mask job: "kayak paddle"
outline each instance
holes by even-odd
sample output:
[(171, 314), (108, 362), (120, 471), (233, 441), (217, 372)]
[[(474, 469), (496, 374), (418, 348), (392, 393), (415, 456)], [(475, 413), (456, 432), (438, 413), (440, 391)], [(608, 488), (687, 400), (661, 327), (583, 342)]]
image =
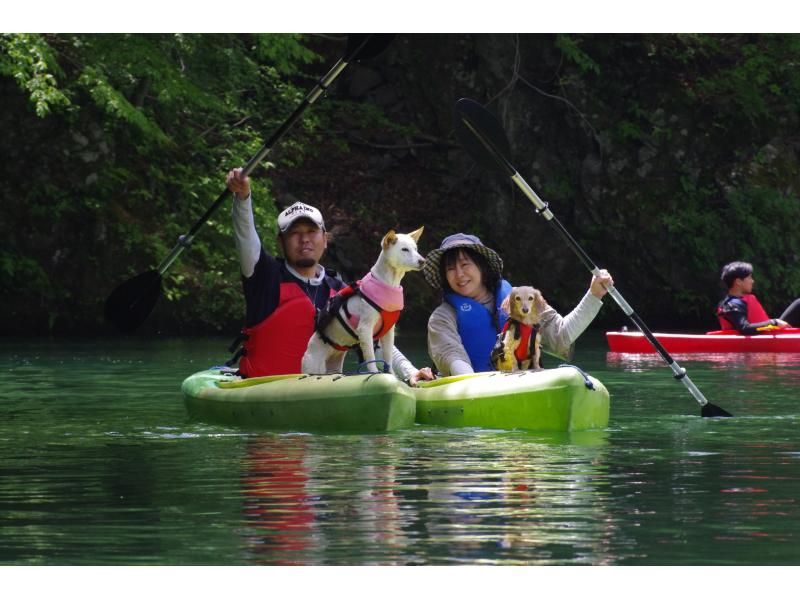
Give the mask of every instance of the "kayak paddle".
[[(509, 177), (536, 208), (536, 212), (552, 224), (585, 266), (596, 276), (601, 272), (581, 247), (550, 210), (548, 204), (542, 200), (517, 171), (510, 161), (510, 146), (504, 130), (498, 120), (480, 104), (470, 99), (464, 98), (457, 101), (455, 105), (455, 128), (456, 134), (463, 147), (475, 161), (487, 168), (496, 170)], [(688, 376), (685, 369), (679, 366), (632, 308), (613, 285), (608, 285), (608, 292), (622, 310), (644, 335), (672, 370), (675, 378), (681, 381), (701, 406), (701, 417), (732, 417), (730, 413), (708, 401)]]
[[(183, 251), (189, 247), (200, 228), (226, 200), (230, 193), (226, 188), (186, 234), (181, 236), (172, 250), (156, 269), (147, 271), (132, 278), (121, 284), (110, 293), (105, 304), (105, 318), (126, 334), (135, 331), (149, 315), (162, 292), (162, 276)], [(306, 109), (318, 99), (349, 64), (356, 60), (372, 58), (382, 52), (394, 38), (394, 34), (349, 34), (345, 54), (314, 87), (292, 113), (242, 169), (246, 177), (269, 153), (273, 147), (293, 124), (300, 118)]]

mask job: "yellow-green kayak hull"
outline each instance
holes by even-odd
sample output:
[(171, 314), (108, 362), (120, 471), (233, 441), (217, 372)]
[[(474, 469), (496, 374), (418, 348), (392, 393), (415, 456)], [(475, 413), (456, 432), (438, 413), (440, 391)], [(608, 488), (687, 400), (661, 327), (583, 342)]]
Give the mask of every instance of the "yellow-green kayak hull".
[(237, 376), (222, 373), (218, 370), (208, 370), (191, 375), (182, 383), (185, 404), (189, 415), (197, 419), (249, 428), (294, 431), (350, 432), (382, 432), (414, 426), (415, 400), (410, 388), (390, 374), (379, 374), (346, 376), (336, 375), (314, 376), (299, 375), (270, 376), (243, 380)]
[(337, 375), (311, 376), (297, 374), (246, 379), (215, 369), (199, 372), (186, 379), (181, 387), (189, 416), (202, 420), (248, 428), (294, 431), (348, 432), (383, 432), (412, 427), (417, 424), (457, 427), (478, 427), (498, 429), (523, 429), (539, 431), (577, 431), (602, 429), (608, 426), (610, 404), (608, 391), (601, 382), (571, 366), (556, 369), (509, 374), (493, 372), (441, 378), (412, 389), (390, 374)]
[(607, 428), (609, 418), (610, 404), (609, 393), (601, 382), (573, 367), (562, 367), (553, 369), (515, 373), (481, 373), (435, 380), (416, 392), (416, 423), (453, 427), (479, 427), (501, 429), (522, 429), (542, 431), (575, 431)]

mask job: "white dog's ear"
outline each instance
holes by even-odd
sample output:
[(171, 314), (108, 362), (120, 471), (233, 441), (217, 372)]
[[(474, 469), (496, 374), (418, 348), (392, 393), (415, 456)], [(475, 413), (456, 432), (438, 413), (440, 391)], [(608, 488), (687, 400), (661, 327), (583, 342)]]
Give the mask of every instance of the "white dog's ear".
[(424, 225), (416, 230), (410, 233), (409, 232), (409, 236), (416, 242), (414, 243), (418, 243), (421, 236), (424, 230)]
[(388, 249), (390, 245), (391, 245), (397, 242), (397, 236), (395, 231), (392, 228), (384, 237), (382, 241), (382, 249)]

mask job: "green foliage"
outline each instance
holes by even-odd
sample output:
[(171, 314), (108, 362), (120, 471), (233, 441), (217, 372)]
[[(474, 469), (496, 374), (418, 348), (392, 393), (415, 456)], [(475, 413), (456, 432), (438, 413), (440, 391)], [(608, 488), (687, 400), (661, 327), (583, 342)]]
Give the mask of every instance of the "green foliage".
[[(307, 77), (299, 70), (318, 59), (297, 35), (77, 34), (51, 35), (3, 34), (0, 41), (0, 89), (8, 100), (2, 119), (4, 153), (15, 158), (1, 166), (6, 187), (3, 202), (8, 216), (0, 221), (0, 234), (9, 244), (0, 257), (0, 282), (9, 295), (10, 316), (25, 322), (38, 308), (24, 297), (38, 296), (48, 303), (47, 317), (56, 332), (61, 327), (95, 328), (101, 324), (101, 304), (112, 288), (130, 276), (155, 266), (223, 190), (226, 170), (244, 164), (262, 145), (265, 134), (274, 130), (302, 99)], [(229, 205), (223, 205), (197, 236), (195, 245), (174, 264), (165, 278), (165, 312), (197, 322), (227, 323), (240, 319), (242, 310), (238, 262), (233, 247)], [(254, 173), (255, 212), (266, 249), (274, 252), (276, 211), (267, 186), (258, 180), (267, 164)], [(302, 136), (287, 139), (291, 159), (299, 163), (306, 150)], [(22, 93), (12, 91), (10, 80)], [(35, 109), (25, 111), (26, 101)]]
[(764, 92), (774, 94), (780, 89), (772, 82), (774, 74), (771, 67), (771, 58), (762, 55), (759, 49), (750, 43), (742, 47), (739, 60), (733, 65), (711, 76), (700, 79), (697, 85), (698, 91), (703, 94), (728, 97), (738, 109), (754, 122), (769, 115), (768, 103)]
[(715, 63), (716, 68), (708, 70), (696, 78), (693, 90), (701, 100), (707, 103), (713, 101), (723, 108), (719, 116), (737, 113), (752, 126), (775, 125), (781, 117), (796, 113), (800, 103), (796, 92), (800, 89), (800, 75), (795, 64), (795, 58), (800, 52), (800, 40), (797, 35), (749, 35), (715, 37), (715, 44), (706, 44), (705, 49)]
[(70, 106), (69, 95), (59, 88), (55, 77), (60, 71), (53, 52), (41, 34), (0, 34), (0, 75), (13, 77), (22, 89), (27, 92), (38, 116), (43, 117), (48, 115), (53, 108)]
[(734, 245), (733, 254), (743, 260), (752, 262), (758, 270), (759, 288), (763, 289), (765, 297), (771, 294), (783, 297), (800, 297), (800, 238), (797, 234), (797, 224), (800, 220), (800, 199), (795, 195), (787, 195), (774, 188), (753, 186), (738, 189), (730, 195), (728, 217), (729, 225), (737, 234)]
[(570, 179), (566, 177), (554, 177), (543, 184), (543, 192), (545, 196), (556, 202), (562, 202), (575, 196), (575, 189)]
[(716, 245), (719, 240), (717, 236), (720, 226), (719, 217), (712, 211), (708, 209), (709, 200), (717, 193), (713, 186), (702, 186), (685, 176), (680, 176), (680, 191), (667, 205), (658, 219), (668, 237), (679, 240), (683, 260), (690, 260), (690, 263), (682, 265), (696, 268), (699, 272), (716, 268)]
[(600, 73), (600, 66), (586, 53), (580, 47), (581, 41), (574, 36), (562, 34), (557, 34), (556, 39), (555, 46), (562, 51), (565, 57), (577, 65), (582, 72), (586, 73), (590, 72), (599, 75)]
[(621, 120), (617, 126), (619, 136), (624, 140), (637, 140), (643, 138), (644, 134), (640, 126), (635, 123), (628, 120)]
[[(734, 259), (747, 259), (757, 265), (761, 294), (776, 311), (800, 294), (800, 251), (796, 230), (799, 219), (798, 176), (800, 171), (793, 133), (800, 124), (800, 71), (796, 68), (800, 47), (800, 35), (684, 34), (676, 35), (561, 35), (554, 44), (568, 60), (558, 64), (558, 80), (565, 96), (589, 118), (598, 133), (605, 162), (603, 172), (582, 184), (604, 199), (599, 216), (610, 232), (606, 239), (627, 239), (624, 243), (608, 243), (597, 246), (621, 281), (635, 277), (642, 288), (643, 314), (652, 309), (671, 314), (696, 314), (702, 319), (717, 296), (716, 278), (721, 265)], [(571, 150), (544, 177), (557, 182), (584, 158), (581, 134), (564, 141), (563, 119), (557, 113), (541, 114), (539, 122), (554, 121), (552, 138)], [(583, 56), (574, 56), (566, 40), (574, 42)], [(599, 67), (593, 70), (581, 62), (584, 56)], [(581, 224), (583, 236), (593, 230), (591, 223)], [(637, 251), (618, 251), (617, 245)], [(560, 186), (549, 182), (553, 193)]]
[[(223, 190), (226, 170), (244, 164), (293, 110), (322, 73), (321, 56), (337, 56), (342, 44), (319, 37), (279, 34), (1, 34), (0, 39), (0, 130), (3, 217), (0, 221), (0, 293), (4, 304), (3, 330), (69, 332), (101, 329), (102, 301), (119, 282), (157, 265)], [(717, 296), (716, 273), (724, 262), (744, 258), (755, 263), (765, 300), (776, 307), (800, 295), (799, 164), (794, 133), (800, 125), (800, 35), (602, 35), (521, 36), (520, 83), (507, 91), (513, 96), (514, 148), (524, 170), (534, 163), (538, 187), (569, 228), (624, 286), (639, 292), (638, 310), (704, 316)], [(252, 175), (256, 223), (265, 248), (274, 254), (276, 213), (272, 185), (302, 199), (319, 196), (337, 214), (338, 226), (359, 226), (368, 240), (377, 221), (399, 222), (435, 214), (438, 221), (424, 223), (446, 234), (460, 227), (490, 239), (504, 239), (494, 203), (462, 180), (447, 109), (455, 93), (489, 98), (508, 85), (508, 66), (483, 55), (464, 61), (465, 36), (441, 37), (435, 56), (447, 64), (403, 60), (420, 54), (403, 49), (425, 40), (411, 36), (382, 68), (380, 76), (389, 81), (378, 104), (347, 102), (338, 91), (309, 111)], [(242, 314), (239, 268), (233, 245), (229, 206), (226, 202), (164, 277), (165, 296), (152, 322), (174, 331), (230, 331)], [(510, 272), (530, 271), (538, 237), (526, 228), (534, 215), (508, 217), (515, 251), (504, 256)], [(565, 261), (540, 266), (552, 272), (566, 271), (575, 260), (568, 251), (551, 250)], [(434, 140), (426, 149), (387, 149), (418, 138)], [(378, 199), (389, 198), (392, 208), (378, 208)]]
[(119, 91), (95, 68), (87, 66), (77, 82), (87, 88), (95, 104), (110, 116), (124, 120), (138, 128), (147, 138), (151, 138), (160, 143), (166, 143), (168, 139), (167, 135), (153, 122), (147, 118), (145, 114), (130, 103), (124, 95)]
[(49, 286), (46, 273), (36, 261), (29, 257), (18, 255), (12, 251), (1, 250), (0, 255), (0, 290), (8, 292), (24, 293), (32, 296), (36, 296), (46, 292)]
[(294, 73), (299, 65), (306, 65), (319, 60), (319, 56), (301, 44), (304, 36), (289, 34), (260, 34), (256, 36), (255, 55), (259, 61), (273, 66), (278, 73), (285, 75)]

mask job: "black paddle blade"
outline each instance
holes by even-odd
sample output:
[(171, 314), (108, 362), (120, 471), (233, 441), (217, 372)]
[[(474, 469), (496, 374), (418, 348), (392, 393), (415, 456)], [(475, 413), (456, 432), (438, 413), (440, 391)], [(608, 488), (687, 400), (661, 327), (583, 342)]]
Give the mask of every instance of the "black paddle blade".
[(510, 145), (503, 128), (495, 116), (476, 101), (466, 98), (462, 98), (456, 102), (454, 110), (454, 125), (456, 136), (463, 147), (477, 163), (488, 169), (497, 170), (508, 176), (512, 176), (517, 172), (510, 162)]
[(396, 36), (396, 34), (349, 34), (347, 47), (345, 55), (345, 61), (348, 62), (372, 58), (383, 52)]
[(717, 406), (709, 402), (702, 406), (701, 411), (701, 417), (733, 417), (732, 414)]
[(106, 301), (104, 313), (107, 320), (123, 333), (130, 333), (136, 330), (150, 314), (161, 293), (161, 274), (154, 269), (143, 273), (119, 285), (109, 296)]

